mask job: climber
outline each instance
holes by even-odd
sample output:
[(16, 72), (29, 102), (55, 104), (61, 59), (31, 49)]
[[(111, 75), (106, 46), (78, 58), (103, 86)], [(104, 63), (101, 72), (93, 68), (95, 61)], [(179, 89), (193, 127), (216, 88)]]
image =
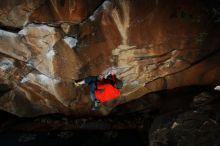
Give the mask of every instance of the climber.
[(116, 98), (120, 96), (120, 90), (123, 86), (123, 82), (117, 78), (113, 71), (111, 72), (106, 75), (93, 76), (89, 76), (79, 81), (74, 81), (75, 86), (79, 86), (84, 84), (90, 86), (90, 98), (92, 102), (92, 110), (97, 110), (99, 107), (101, 101), (103, 103), (109, 101)]

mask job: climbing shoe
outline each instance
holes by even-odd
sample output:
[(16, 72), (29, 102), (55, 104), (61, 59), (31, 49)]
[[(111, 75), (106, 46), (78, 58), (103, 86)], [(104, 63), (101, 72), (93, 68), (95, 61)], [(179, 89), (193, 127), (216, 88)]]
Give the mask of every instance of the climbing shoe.
[(100, 101), (96, 100), (95, 100), (93, 104), (92, 110), (95, 111), (99, 109), (100, 107)]

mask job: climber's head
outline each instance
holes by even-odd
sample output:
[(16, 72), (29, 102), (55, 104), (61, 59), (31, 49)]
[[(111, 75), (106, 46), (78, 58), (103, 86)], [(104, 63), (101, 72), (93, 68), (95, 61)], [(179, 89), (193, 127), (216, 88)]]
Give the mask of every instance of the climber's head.
[(117, 89), (122, 89), (123, 85), (123, 84), (122, 80), (118, 79), (116, 79), (115, 86)]

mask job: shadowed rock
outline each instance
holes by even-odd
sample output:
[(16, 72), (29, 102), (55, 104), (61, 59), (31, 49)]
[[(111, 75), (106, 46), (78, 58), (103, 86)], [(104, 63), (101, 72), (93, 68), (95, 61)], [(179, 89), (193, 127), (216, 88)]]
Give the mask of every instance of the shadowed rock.
[[(9, 94), (4, 94), (0, 108), (9, 112), (22, 116), (32, 116), (49, 113), (59, 113), (83, 115), (88, 114), (107, 115), (115, 106), (141, 97), (147, 93), (184, 86), (199, 85), (215, 85), (219, 84), (220, 65), (219, 60), (220, 47), (219, 38), (220, 31), (217, 13), (213, 15), (213, 10), (218, 10), (218, 5), (208, 5), (203, 1), (194, 0), (180, 1), (168, 0), (170, 1), (139, 0), (135, 1), (129, 0), (112, 1), (108, 0), (98, 0), (91, 2), (74, 0), (60, 1), (50, 1), (28, 2), (24, 1), (4, 2), (7, 7), (0, 6), (0, 22), (3, 27), (0, 31), (0, 82), (13, 87)], [(123, 80), (125, 86), (122, 90), (121, 98), (103, 104), (98, 112), (91, 112), (91, 106), (87, 87), (77, 88), (71, 84), (73, 79), (80, 79), (90, 75), (97, 75), (111, 68), (115, 69), (118, 77)], [(21, 29), (17, 32), (9, 31), (11, 27)], [(12, 24), (19, 18), (20, 21), (14, 25)], [(22, 111), (18, 105), (23, 105)], [(7, 31), (2, 29), (7, 27)], [(27, 6), (27, 10), (23, 9)]]

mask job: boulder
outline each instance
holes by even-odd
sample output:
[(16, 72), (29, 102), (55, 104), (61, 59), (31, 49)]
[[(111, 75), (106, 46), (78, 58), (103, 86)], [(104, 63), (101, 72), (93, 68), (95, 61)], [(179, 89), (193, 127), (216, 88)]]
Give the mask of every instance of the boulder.
[[(2, 109), (21, 116), (32, 116), (50, 113), (59, 113), (83, 115), (88, 114), (108, 115), (116, 106), (141, 97), (152, 92), (175, 88), (184, 86), (201, 85), (219, 85), (220, 64), (219, 63), (219, 36), (220, 32), (218, 11), (220, 6), (217, 0), (208, 5), (205, 1), (192, 0), (180, 1), (177, 2), (173, 0), (165, 1), (158, 1), (150, 0), (146, 1), (138, 0), (137, 1), (127, 0), (114, 1), (108, 0), (103, 1), (97, 0), (92, 2), (86, 1), (72, 1), (46, 1), (32, 2), (20, 1), (16, 3), (8, 2), (4, 9), (1, 5), (0, 21), (2, 26), (0, 33), (0, 51), (2, 59), (0, 65), (0, 80), (2, 84), (12, 87), (11, 91), (4, 92), (0, 108)], [(92, 113), (90, 109), (91, 103), (89, 99), (88, 87), (76, 87), (72, 85), (72, 80), (76, 80), (81, 79), (89, 75), (97, 75), (110, 70), (114, 70), (118, 78), (122, 79), (124, 83), (124, 87), (121, 91), (121, 96), (115, 100), (102, 104), (100, 110)], [(6, 16), (10, 16), (18, 13), (19, 18), (10, 17), (10, 22), (5, 20)], [(22, 16), (21, 22), (15, 25), (11, 24)], [(25, 13), (23, 7), (27, 5), (29, 9)], [(20, 111), (19, 106), (22, 104), (26, 105)], [(10, 14), (3, 12), (10, 8)], [(14, 100), (18, 95), (20, 96)]]

